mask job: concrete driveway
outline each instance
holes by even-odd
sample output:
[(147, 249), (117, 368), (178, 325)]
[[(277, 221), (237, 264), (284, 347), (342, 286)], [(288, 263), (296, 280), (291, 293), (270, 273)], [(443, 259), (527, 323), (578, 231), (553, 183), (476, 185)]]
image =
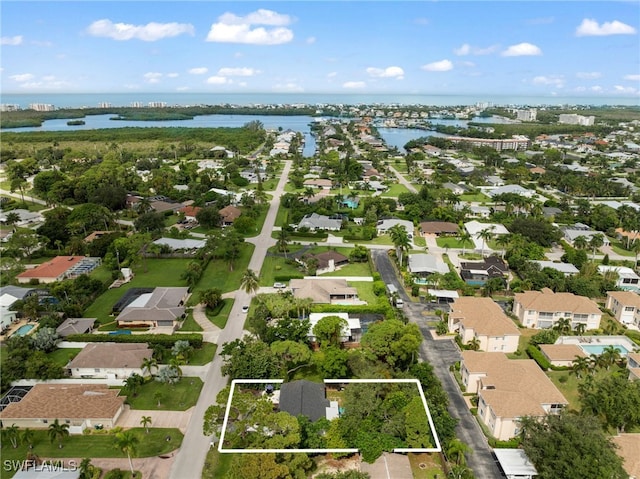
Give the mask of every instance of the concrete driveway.
[(147, 416), (151, 417), (152, 422), (149, 427), (166, 428), (178, 428), (183, 434), (186, 432), (188, 423), (192, 415), (193, 407), (185, 411), (142, 410), (134, 410), (126, 407), (115, 425), (125, 428), (141, 427), (141, 420), (142, 416)]

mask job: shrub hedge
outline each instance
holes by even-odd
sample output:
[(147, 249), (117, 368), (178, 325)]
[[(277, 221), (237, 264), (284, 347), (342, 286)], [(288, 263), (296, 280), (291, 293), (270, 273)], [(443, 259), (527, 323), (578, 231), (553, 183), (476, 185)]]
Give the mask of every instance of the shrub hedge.
[(187, 333), (185, 334), (168, 335), (166, 334), (133, 334), (129, 335), (121, 334), (117, 335), (105, 334), (79, 334), (69, 335), (65, 340), (72, 342), (106, 342), (129, 343), (147, 343), (150, 345), (160, 344), (168, 348), (172, 347), (176, 341), (183, 340), (189, 341), (190, 345), (195, 348), (201, 348), (203, 343), (203, 338), (202, 334), (194, 333)]
[(531, 359), (534, 359), (543, 370), (546, 371), (552, 367), (551, 364), (538, 348), (532, 345), (528, 345), (526, 352)]

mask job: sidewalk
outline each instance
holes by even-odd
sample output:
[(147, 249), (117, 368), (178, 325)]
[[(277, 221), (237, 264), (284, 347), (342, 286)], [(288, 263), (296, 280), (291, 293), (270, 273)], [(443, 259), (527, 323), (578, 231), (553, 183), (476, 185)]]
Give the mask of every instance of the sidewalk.
[(203, 338), (205, 342), (217, 343), (221, 330), (221, 329), (212, 323), (207, 317), (205, 311), (205, 304), (200, 303), (193, 308), (193, 317), (196, 322), (202, 327), (203, 331)]

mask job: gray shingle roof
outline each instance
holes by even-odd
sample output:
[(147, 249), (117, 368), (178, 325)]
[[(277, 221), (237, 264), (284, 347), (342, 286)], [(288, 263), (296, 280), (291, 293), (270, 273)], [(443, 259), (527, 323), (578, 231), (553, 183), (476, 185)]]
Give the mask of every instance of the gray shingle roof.
[(280, 411), (284, 411), (294, 416), (303, 415), (314, 421), (325, 417), (326, 409), (329, 405), (329, 401), (325, 397), (325, 388), (323, 384), (313, 382), (306, 380), (300, 380), (282, 384), (280, 391), (280, 400), (279, 407)]

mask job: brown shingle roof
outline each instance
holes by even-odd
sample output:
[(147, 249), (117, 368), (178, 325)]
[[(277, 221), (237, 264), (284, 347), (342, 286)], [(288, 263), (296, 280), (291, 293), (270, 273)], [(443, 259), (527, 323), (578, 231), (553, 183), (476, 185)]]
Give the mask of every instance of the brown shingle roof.
[(632, 477), (640, 477), (640, 454), (637, 453), (640, 451), (640, 434), (637, 433), (633, 434), (621, 434), (612, 438), (613, 442), (618, 446), (617, 453), (619, 456), (623, 458), (623, 466), (626, 472)]
[(615, 299), (620, 303), (625, 306), (633, 306), (640, 309), (640, 296), (636, 293), (629, 291), (611, 291), (607, 293), (607, 294)]
[(51, 260), (41, 264), (35, 268), (25, 271), (17, 276), (19, 278), (57, 278), (86, 257), (82, 256), (57, 256)]
[(151, 357), (153, 352), (146, 343), (89, 343), (68, 365), (68, 369), (81, 368), (140, 368), (143, 360)]
[(229, 205), (219, 210), (219, 214), (222, 218), (222, 221), (226, 223), (231, 223), (235, 221), (242, 213), (240, 209), (231, 205)]
[(596, 303), (591, 299), (581, 296), (577, 296), (571, 293), (555, 293), (546, 287), (542, 291), (529, 291), (522, 293), (515, 293), (514, 298), (515, 302), (519, 302), (525, 310), (530, 310), (546, 312), (567, 312), (585, 314), (602, 314)]
[(334, 251), (329, 251), (321, 253), (311, 256), (318, 260), (318, 266), (320, 269), (327, 268), (330, 260), (333, 260), (335, 265), (338, 265), (344, 262), (348, 262), (348, 258), (344, 255)]
[(478, 336), (492, 336), (515, 335), (520, 336), (520, 331), (514, 323), (491, 298), (467, 297), (462, 297), (455, 299), (451, 306), (452, 310), (449, 317), (456, 323), (459, 322), (467, 329), (472, 329)]
[(292, 279), (290, 282), (290, 287), (295, 298), (311, 298), (314, 303), (330, 303), (332, 294), (337, 295), (357, 295), (357, 289), (353, 287), (349, 287), (346, 280), (342, 279), (324, 279), (320, 280), (306, 279)]
[(573, 361), (576, 356), (581, 357), (588, 357), (581, 348), (574, 344), (541, 344), (539, 347), (545, 356), (551, 361)]
[(19, 419), (83, 419), (87, 418), (106, 419), (112, 419), (124, 402), (125, 396), (118, 396), (119, 389), (109, 389), (106, 384), (89, 385), (85, 384), (36, 384), (24, 397), (21, 401), (9, 404), (0, 414), (0, 419), (12, 418)]
[(567, 400), (533, 360), (510, 360), (504, 353), (489, 353), (470, 351), (462, 351), (464, 367), (471, 373), (483, 373), (487, 376), (481, 379), (481, 387), (493, 386), (493, 389), (483, 389), (478, 392), (498, 416), (505, 418), (514, 418), (526, 415), (541, 415), (545, 414), (541, 404), (567, 404)]
[(454, 234), (458, 233), (459, 229), (457, 224), (449, 222), (430, 221), (420, 223), (420, 227), (423, 234), (436, 234), (449, 233)]

